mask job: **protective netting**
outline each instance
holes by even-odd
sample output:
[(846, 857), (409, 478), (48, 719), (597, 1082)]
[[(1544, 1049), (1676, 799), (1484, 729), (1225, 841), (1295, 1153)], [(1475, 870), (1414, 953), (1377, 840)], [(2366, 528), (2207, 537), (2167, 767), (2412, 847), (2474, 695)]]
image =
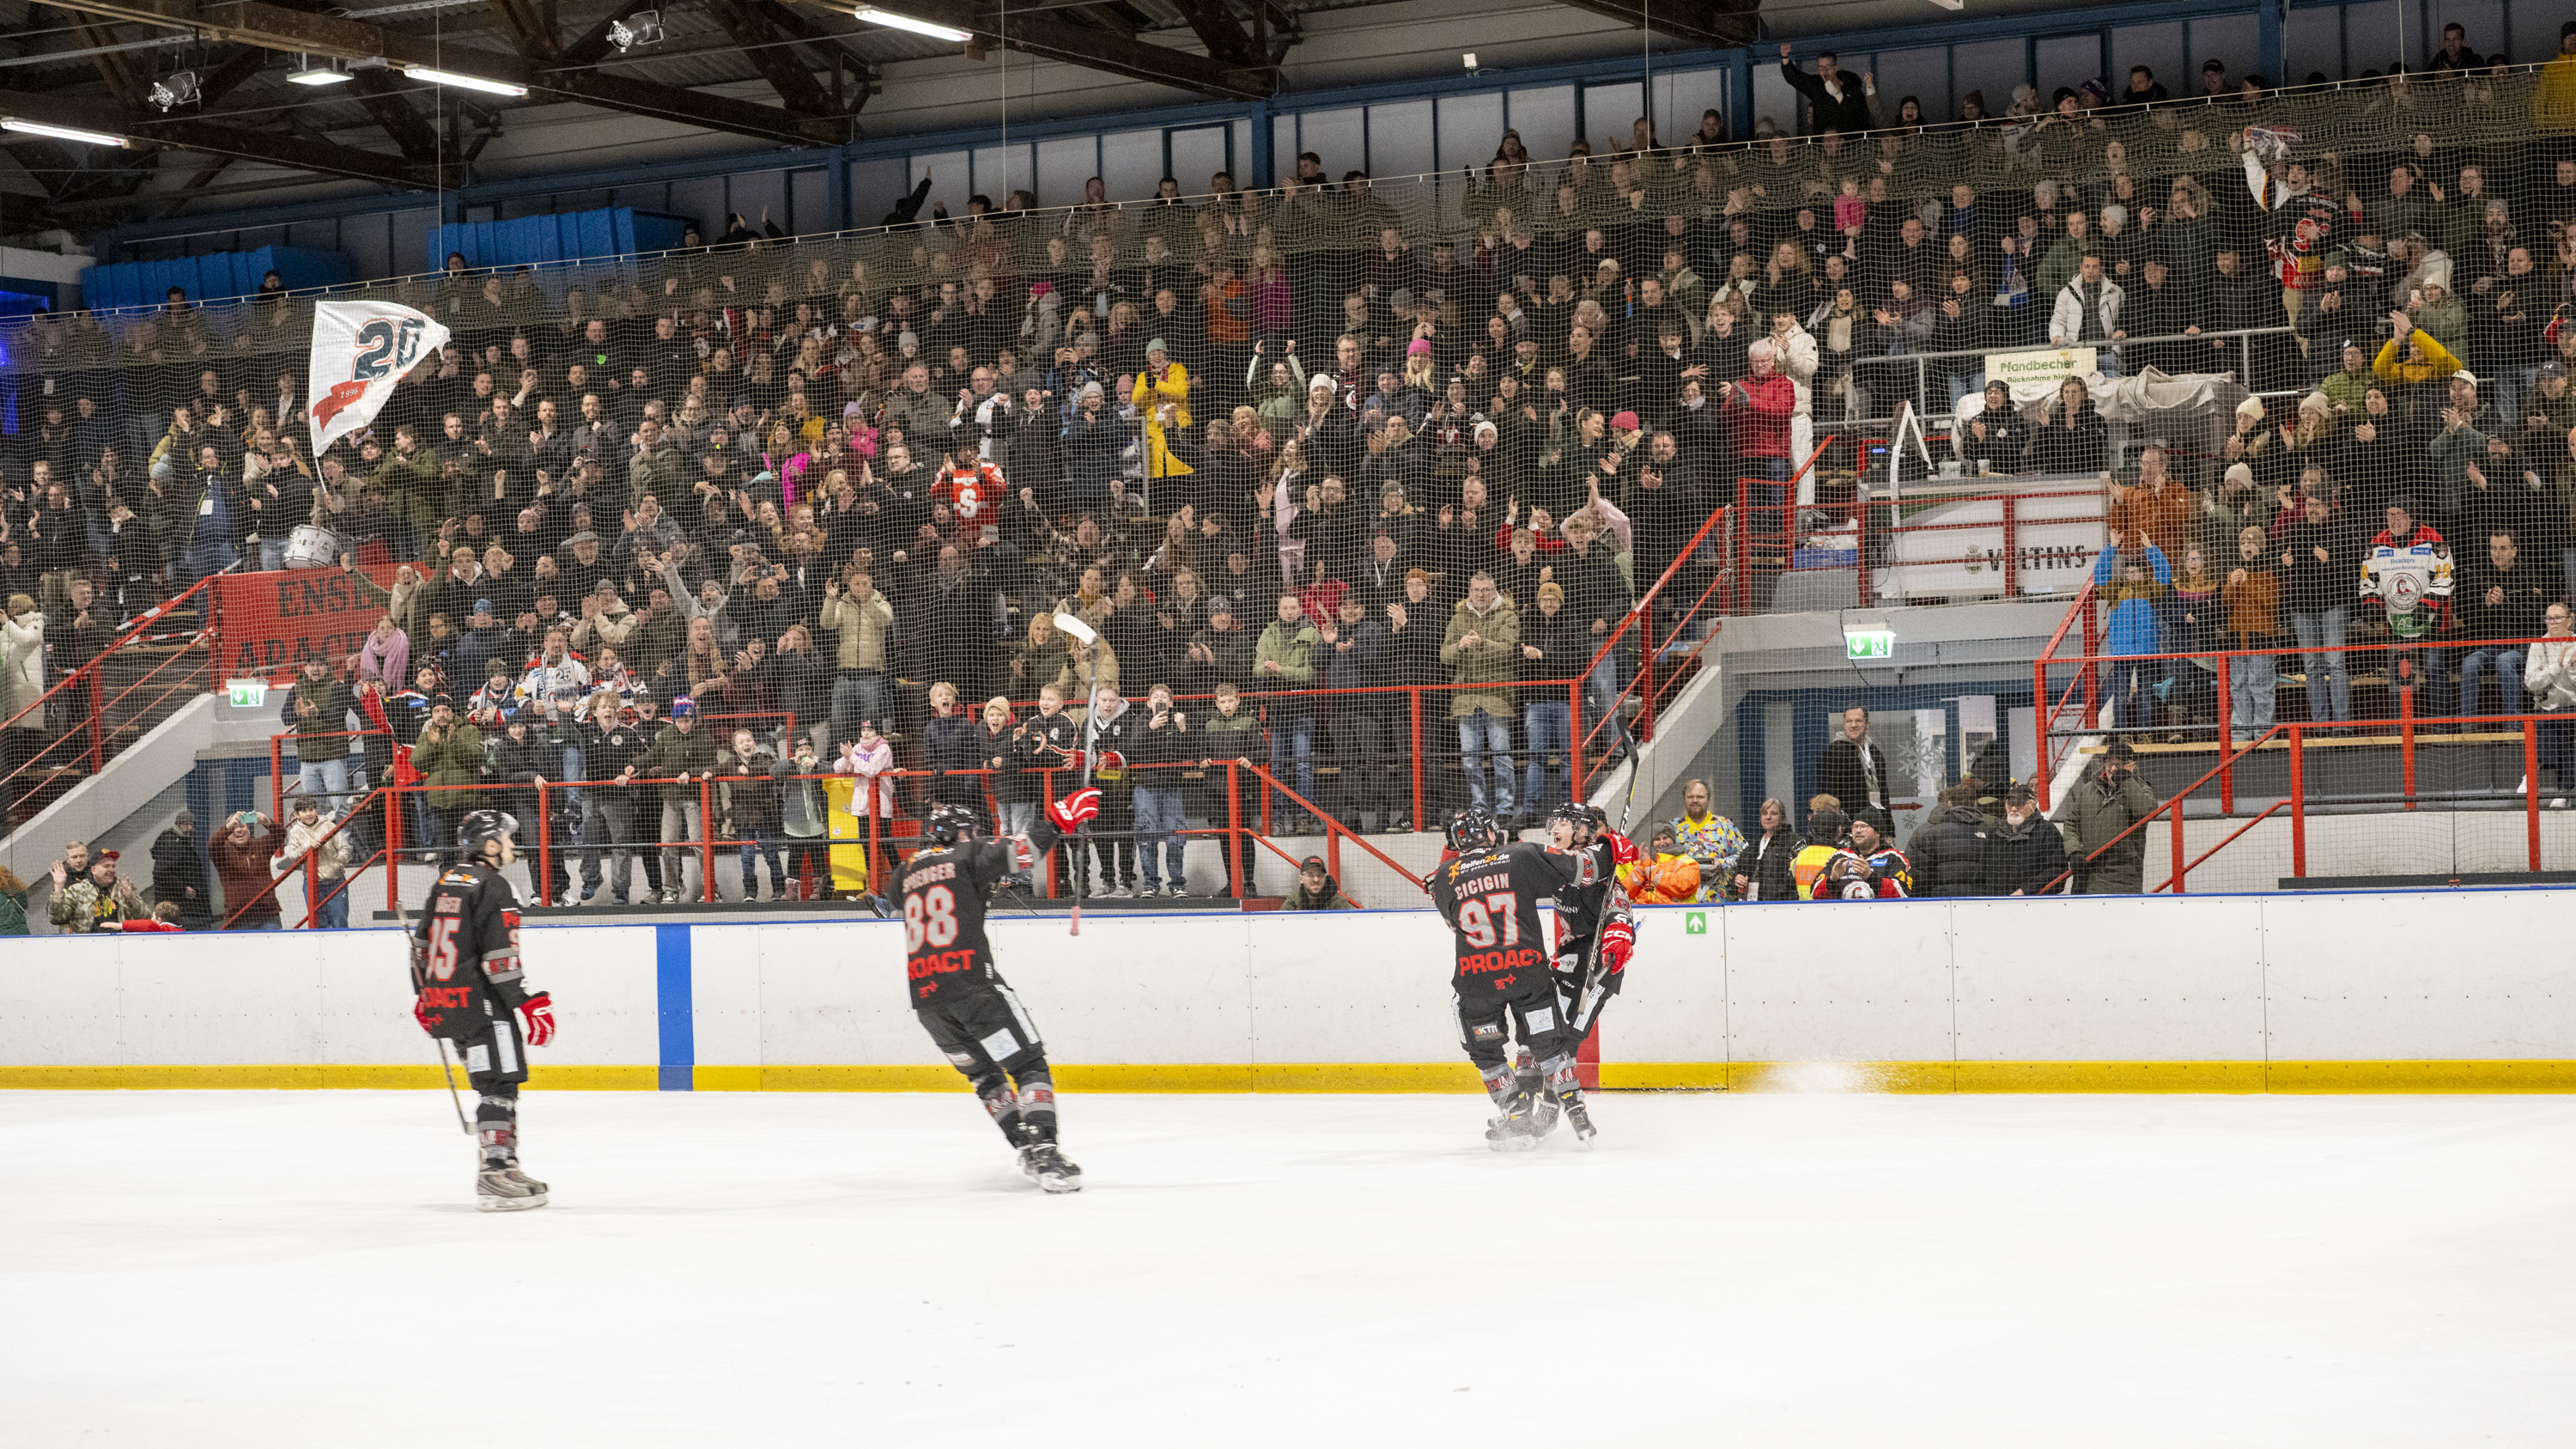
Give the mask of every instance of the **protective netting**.
[[(247, 553), (282, 563), (293, 524), (316, 518), (358, 558), (419, 564), (391, 606), (411, 638), (444, 642), (498, 629), (476, 658), (534, 660), (549, 631), (613, 664), (623, 691), (793, 713), (844, 746), (875, 718), (924, 729), (933, 682), (968, 708), (1054, 685), (1078, 711), (1096, 684), (1212, 712), (1220, 685), (1240, 691), (1274, 766), (1306, 799), (1382, 827), (1468, 801), (1525, 812), (1564, 794), (1698, 668), (1693, 649), (1718, 613), (1863, 606), (1878, 598), (2064, 597), (2092, 577), (2114, 622), (2105, 653), (2290, 652), (2299, 614), (2415, 637), (2418, 594), (2353, 592), (2390, 503), (2463, 546), (2459, 584), (2425, 644), (2445, 691), (2453, 641), (2542, 633), (2540, 605), (2564, 597), (2576, 411), (2555, 361), (2575, 356), (2576, 65), (2112, 106), (2090, 92), (2024, 114), (1918, 126), (1847, 76), (1781, 124), (1825, 132), (1537, 159), (1501, 136), (1491, 165), (1436, 176), (1374, 180), (1307, 156), (1271, 190), (1039, 209), (1023, 194), (972, 215), (919, 216), (923, 191), (897, 205), (898, 225), (804, 239), (728, 234), (675, 254), (372, 282), (334, 292), (436, 314), (455, 335), (398, 390), (374, 427), (316, 467), (301, 455), (311, 297), (282, 294), (132, 314), (35, 317), (9, 335), (4, 374), (15, 390), (9, 584), (53, 603), (76, 572), (100, 577), (124, 612)], [(1931, 468), (1915, 467), (1902, 503), (1863, 496), (1888, 472), (1884, 422), (1903, 405), (1932, 419)], [(2202, 732), (2219, 705), (2163, 668), (2122, 729)], [(2012, 395), (1986, 394), (1992, 353), (2062, 346), (2086, 360), (2039, 364)], [(2132, 394), (2149, 370), (2234, 380), (2180, 402)], [(481, 684), (448, 645), (422, 650), (461, 701)], [(1083, 655), (1040, 621), (1063, 608), (1103, 634)], [(1945, 501), (1920, 473), (2018, 476)], [(1596, 664), (1631, 605), (1669, 575), (1656, 606)], [(2238, 613), (2229, 578), (2240, 566), (2270, 582)], [(1649, 648), (1671, 665), (1631, 688)]]

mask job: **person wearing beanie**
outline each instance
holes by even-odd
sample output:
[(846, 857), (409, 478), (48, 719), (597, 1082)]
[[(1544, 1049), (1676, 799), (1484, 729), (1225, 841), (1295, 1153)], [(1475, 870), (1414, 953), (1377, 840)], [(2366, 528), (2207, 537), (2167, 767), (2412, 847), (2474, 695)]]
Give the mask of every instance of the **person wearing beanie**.
[(157, 836), (151, 848), (153, 893), (158, 902), (177, 905), (179, 924), (189, 930), (203, 929), (212, 924), (213, 896), (203, 844), (196, 835), (196, 818), (192, 810), (179, 810), (170, 827)]
[[(1146, 344), (1146, 365), (1136, 373), (1130, 400), (1138, 412), (1145, 433), (1149, 495), (1159, 495), (1153, 480), (1191, 475), (1195, 470), (1173, 453), (1171, 442), (1194, 425), (1190, 405), (1190, 378), (1186, 367), (1172, 359), (1164, 338), (1155, 337)], [(1149, 496), (1148, 509), (1170, 507)]]

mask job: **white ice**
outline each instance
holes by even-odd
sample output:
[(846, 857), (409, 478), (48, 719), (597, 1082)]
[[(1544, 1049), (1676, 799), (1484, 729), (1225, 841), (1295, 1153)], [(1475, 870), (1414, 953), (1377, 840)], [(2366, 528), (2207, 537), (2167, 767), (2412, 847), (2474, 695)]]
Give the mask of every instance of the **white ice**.
[(1078, 1197), (1041, 1197), (964, 1091), (946, 1095), (529, 1094), (526, 1157), (555, 1200), (536, 1213), (479, 1216), (469, 1208), (469, 1153), (442, 1093), (0, 1093), (0, 1444), (293, 1445), (1318, 1444), (2566, 1444), (2576, 1422), (2576, 1102), (2546, 1097), (1607, 1095), (1599, 1151), (1489, 1155), (1473, 1097), (1066, 1096), (1066, 1142), (1089, 1182)]

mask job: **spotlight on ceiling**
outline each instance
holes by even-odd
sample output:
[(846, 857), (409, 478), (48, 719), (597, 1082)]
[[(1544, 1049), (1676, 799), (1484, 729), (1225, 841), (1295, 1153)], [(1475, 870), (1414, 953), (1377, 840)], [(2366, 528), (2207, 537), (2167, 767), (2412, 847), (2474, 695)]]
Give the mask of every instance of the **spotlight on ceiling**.
[(147, 95), (149, 102), (164, 113), (178, 107), (193, 104), (199, 99), (200, 87), (199, 76), (193, 71), (180, 71), (152, 85)]
[(906, 31), (945, 41), (963, 43), (973, 38), (970, 32), (871, 6), (861, 6), (853, 11), (855, 18), (865, 22)]
[(658, 10), (644, 10), (624, 19), (612, 23), (607, 33), (611, 42), (623, 53), (661, 43), (666, 36)]

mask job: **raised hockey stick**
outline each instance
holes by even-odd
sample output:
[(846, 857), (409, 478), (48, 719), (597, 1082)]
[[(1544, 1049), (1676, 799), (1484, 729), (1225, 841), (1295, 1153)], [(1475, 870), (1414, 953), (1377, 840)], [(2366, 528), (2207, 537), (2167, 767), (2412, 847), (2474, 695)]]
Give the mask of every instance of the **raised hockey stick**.
[[(1086, 705), (1082, 784), (1086, 788), (1090, 785), (1096, 750), (1101, 673), (1098, 657), (1098, 633), (1075, 615), (1060, 611), (1053, 616), (1055, 627), (1093, 647), (1094, 682)], [(1073, 864), (1073, 902), (1069, 915), (1069, 935), (1079, 937), (1083, 880), (1088, 871), (1089, 826), (1087, 822), (1077, 831)]]
[(449, 1058), (443, 1038), (432, 1037), (441, 1063), (442, 1079), (450, 1091), (451, 1099), (461, 1131), (470, 1137), (477, 1135), (462, 1110), (461, 1099), (454, 1082)]

